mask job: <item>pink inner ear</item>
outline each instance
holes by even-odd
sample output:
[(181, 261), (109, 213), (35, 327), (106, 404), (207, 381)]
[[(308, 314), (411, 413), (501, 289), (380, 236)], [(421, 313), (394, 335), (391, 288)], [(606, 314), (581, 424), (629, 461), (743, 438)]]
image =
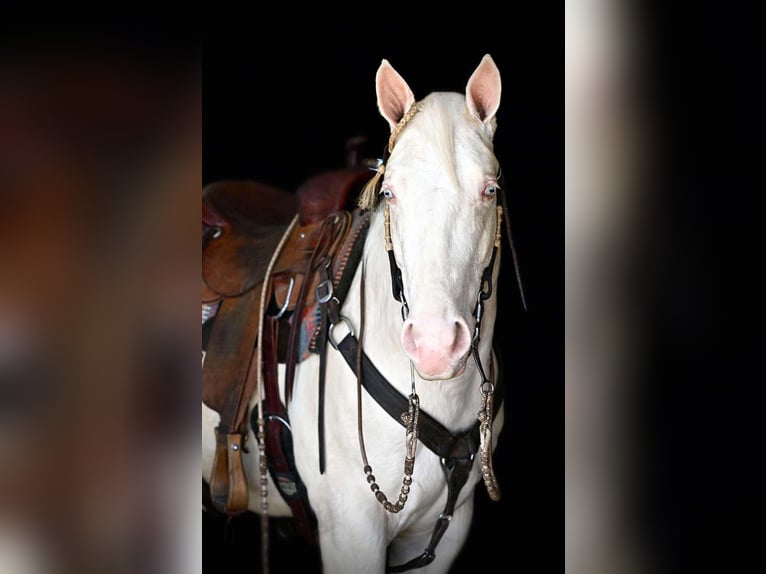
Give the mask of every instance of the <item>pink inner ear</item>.
[(389, 65), (381, 67), (377, 80), (378, 104), (381, 112), (384, 116), (392, 125), (396, 125), (414, 101), (414, 96), (403, 78)]
[(470, 94), (474, 104), (476, 113), (482, 121), (486, 120), (488, 115), (491, 113), (496, 103), (496, 96), (493, 92), (493, 86), (490, 78), (482, 77), (474, 81), (472, 85), (471, 94)]
[(469, 108), (481, 121), (486, 122), (494, 116), (499, 105), (500, 93), (501, 87), (499, 73), (494, 63), (485, 59), (483, 60), (470, 79), (467, 88), (467, 101)]

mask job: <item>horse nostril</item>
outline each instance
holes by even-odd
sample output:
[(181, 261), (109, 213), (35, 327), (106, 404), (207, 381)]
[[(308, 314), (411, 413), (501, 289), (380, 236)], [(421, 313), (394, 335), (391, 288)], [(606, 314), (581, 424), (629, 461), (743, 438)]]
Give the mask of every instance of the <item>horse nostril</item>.
[(455, 355), (462, 355), (467, 351), (470, 344), (470, 334), (467, 326), (464, 321), (457, 320), (454, 322), (455, 330), (455, 335), (451, 351)]
[(457, 319), (454, 323), (454, 333), (453, 343), (451, 347), (450, 346), (450, 351), (454, 353), (458, 347), (460, 336), (460, 325)]
[(416, 337), (414, 333), (413, 326), (413, 322), (409, 319), (405, 324), (403, 328), (402, 336), (402, 340), (404, 351), (409, 355), (414, 355), (418, 348)]

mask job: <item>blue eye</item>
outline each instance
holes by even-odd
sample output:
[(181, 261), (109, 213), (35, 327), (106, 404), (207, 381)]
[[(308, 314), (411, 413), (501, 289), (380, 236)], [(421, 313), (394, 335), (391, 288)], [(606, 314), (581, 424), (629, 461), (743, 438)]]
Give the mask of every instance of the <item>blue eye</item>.
[(386, 188), (384, 188), (381, 192), (384, 196), (385, 198), (390, 200), (394, 198), (394, 194), (393, 193), (390, 189)]
[(499, 190), (499, 188), (497, 184), (493, 183), (488, 185), (487, 186), (483, 191), (483, 195), (487, 197), (492, 197), (496, 195)]

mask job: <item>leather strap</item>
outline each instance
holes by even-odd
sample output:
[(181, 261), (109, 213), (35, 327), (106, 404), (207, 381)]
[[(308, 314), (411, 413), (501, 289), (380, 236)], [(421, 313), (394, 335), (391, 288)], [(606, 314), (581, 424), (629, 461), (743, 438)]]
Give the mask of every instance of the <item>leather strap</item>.
[[(332, 274), (327, 277), (332, 279), (334, 298), (338, 300), (338, 310), (344, 301), (353, 280), (364, 250), (364, 246), (369, 225), (370, 213), (357, 209), (352, 214), (349, 232), (345, 236), (339, 249), (332, 263)], [(318, 353), (318, 341), (322, 323), (318, 323), (317, 328), (311, 333), (308, 347), (310, 351)]]
[(434, 527), (429, 543), (422, 554), (401, 565), (388, 567), (388, 572), (396, 573), (426, 566), (435, 559), (435, 549), (449, 526), (452, 517), (459, 492), (465, 484), (473, 467), (473, 457), (469, 458), (458, 458), (447, 460), (442, 459), (442, 468), (444, 472), (448, 490), (446, 504)]
[(328, 330), (330, 324), (336, 323), (339, 317), (337, 292), (335, 294), (335, 287), (338, 282), (334, 282), (330, 275), (333, 267), (337, 267), (337, 273), (342, 276), (345, 265), (338, 267), (337, 258), (346, 259), (347, 255), (343, 249), (347, 237), (352, 228), (352, 217), (348, 212), (332, 215), (325, 220), (325, 225), (329, 225), (328, 246), (320, 252), (321, 244), (311, 258), (319, 278), (315, 294), (320, 307), (320, 327), (317, 344), (317, 351), (319, 355), (318, 392), (318, 454), (320, 474), (324, 474), (326, 467), (326, 456), (324, 422), (324, 412), (326, 377), (326, 354)]
[(317, 422), (318, 454), (320, 474), (324, 474), (326, 467), (325, 432), (324, 431), (324, 407), (326, 376), (326, 356), (328, 324), (327, 317), (327, 305), (323, 303), (320, 307), (320, 330), (318, 342), (319, 363), (318, 384), (318, 415)]
[(242, 458), (243, 433), (225, 433), (218, 426), (215, 430), (216, 440), (216, 448), (210, 485), (210, 493), (213, 504), (216, 509), (227, 514), (237, 514), (246, 511), (248, 507), (248, 488)]
[(370, 215), (369, 211), (362, 211), (357, 209), (352, 214), (351, 228), (345, 239), (338, 255), (335, 259), (333, 268), (334, 272), (334, 288), (335, 296), (340, 302), (344, 301), (355, 275), (363, 253), (369, 227)]
[(277, 364), (278, 336), (279, 321), (268, 315), (264, 318), (262, 346), (265, 418), (265, 441), (270, 474), (281, 495), (292, 511), (294, 521), (302, 537), (310, 544), (315, 544), (315, 518), (307, 503), (307, 492), (298, 474), (292, 457), (293, 447), (288, 415), (279, 395)]
[(285, 402), (289, 403), (291, 398), (296, 366), (298, 362), (298, 336), (301, 329), (301, 323), (303, 319), (303, 310), (309, 295), (309, 287), (312, 282), (308, 280), (316, 270), (318, 265), (330, 249), (337, 232), (336, 224), (346, 220), (343, 214), (336, 214), (328, 217), (322, 222), (318, 235), (317, 243), (309, 259), (305, 272), (305, 278), (302, 284), (291, 320), (291, 326), (287, 349), (285, 383)]
[[(471, 456), (478, 452), (479, 440), (479, 421), (469, 429), (461, 433), (455, 435), (421, 408), (420, 413), (420, 430), (419, 439), (424, 445), (441, 458), (455, 458)], [(362, 384), (367, 391), (384, 410), (403, 427), (407, 428), (402, 416), (408, 412), (408, 399), (392, 386), (378, 370), (366, 354), (362, 352), (361, 357), (363, 377)], [(338, 344), (338, 348), (349, 367), (356, 372), (358, 341), (353, 335), (349, 334)]]

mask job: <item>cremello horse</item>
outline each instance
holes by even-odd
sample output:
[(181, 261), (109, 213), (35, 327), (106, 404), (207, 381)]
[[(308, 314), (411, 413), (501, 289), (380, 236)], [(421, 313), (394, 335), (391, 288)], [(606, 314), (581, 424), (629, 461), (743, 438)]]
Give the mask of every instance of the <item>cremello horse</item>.
[[(339, 341), (350, 328), (358, 331), (360, 320), (360, 286), (365, 285), (364, 350), (377, 368), (404, 397), (411, 396), (413, 380), (421, 408), (453, 433), (474, 427), (483, 402), (481, 371), (498, 372), (491, 346), (496, 312), (496, 295), (485, 298), (478, 339), (474, 337), (478, 291), (487, 287), (481, 276), (488, 268), (493, 282), (497, 281), (499, 258), (495, 264), (493, 245), (499, 247), (498, 186), (499, 164), (492, 149), (501, 89), (499, 69), (487, 54), (469, 78), (465, 94), (434, 92), (417, 103), (407, 83), (385, 59), (376, 74), (377, 106), (395, 134), (395, 143), (381, 175), (363, 256), (341, 311), (348, 321), (338, 324), (332, 337)], [(338, 351), (328, 346), (325, 411), (327, 471), (319, 472), (317, 441), (317, 357), (308, 358), (299, 365), (289, 409), (297, 468), (308, 492), (316, 517), (324, 573), (379, 573), (420, 556), (431, 540), (435, 525), (444, 511), (448, 490), (441, 458), (419, 443), (405, 507), (395, 514), (387, 511), (374, 494), (364, 473), (357, 428), (357, 379)], [(362, 408), (366, 455), (380, 490), (395, 501), (402, 487), (402, 470), (406, 452), (403, 428), (366, 393), (362, 394)], [(455, 499), (451, 516), (442, 517), (445, 526), (431, 562), (412, 572), (447, 573), (466, 539), (472, 518), (475, 487), (482, 477), (481, 458), (472, 456), (467, 478)], [(214, 431), (219, 415), (203, 406), (203, 477), (209, 481), (215, 446)], [(386, 247), (386, 218), (390, 221), (391, 246), (401, 275), (409, 314), (403, 320), (402, 305), (392, 297), (391, 272)], [(250, 508), (258, 513), (260, 503), (258, 451), (254, 448), (244, 457), (250, 484)], [(289, 517), (290, 511), (273, 484), (269, 484), (269, 515)], [(502, 406), (490, 426), (488, 452), (492, 451), (503, 423)], [(472, 361), (474, 339), (477, 355)]]

